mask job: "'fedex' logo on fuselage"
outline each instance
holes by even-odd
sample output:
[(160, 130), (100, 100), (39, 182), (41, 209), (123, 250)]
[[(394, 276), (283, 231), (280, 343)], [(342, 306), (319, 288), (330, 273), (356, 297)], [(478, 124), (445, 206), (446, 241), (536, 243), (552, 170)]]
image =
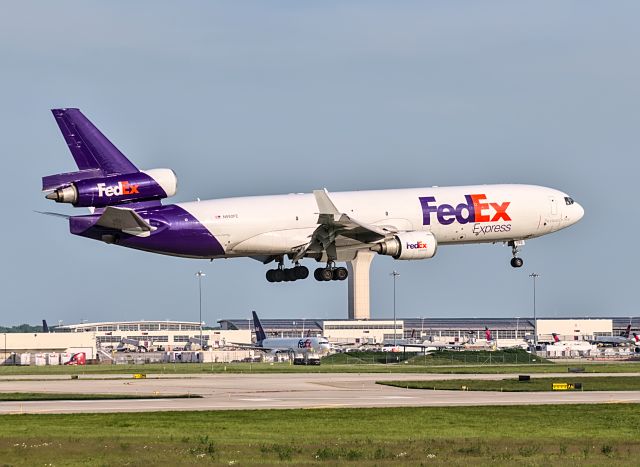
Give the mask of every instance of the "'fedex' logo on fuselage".
[(312, 348), (312, 341), (309, 339), (304, 339), (306, 340), (300, 339), (298, 342), (298, 348), (305, 349), (307, 349)]
[(510, 202), (497, 203), (486, 202), (486, 194), (471, 194), (464, 196), (466, 203), (461, 203), (455, 206), (448, 204), (436, 204), (436, 198), (432, 196), (426, 197), (419, 197), (423, 213), (423, 225), (431, 225), (431, 215), (436, 214), (437, 222), (443, 225), (448, 225), (456, 221), (460, 224), (505, 221), (512, 221), (507, 212)]
[(138, 194), (139, 193), (138, 189), (139, 185), (135, 184), (131, 184), (127, 181), (120, 181), (114, 186), (107, 186), (106, 183), (97, 183), (98, 197), (108, 196), (108, 197), (125, 195)]

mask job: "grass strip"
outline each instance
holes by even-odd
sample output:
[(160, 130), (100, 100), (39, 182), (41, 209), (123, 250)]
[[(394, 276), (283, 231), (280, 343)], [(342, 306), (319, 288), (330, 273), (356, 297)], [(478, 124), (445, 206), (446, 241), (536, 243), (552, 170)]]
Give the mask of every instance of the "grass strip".
[(321, 366), (296, 366), (283, 363), (274, 364), (266, 363), (206, 363), (200, 364), (194, 363), (168, 364), (154, 363), (142, 365), (90, 365), (77, 367), (61, 366), (24, 367), (16, 366), (0, 366), (0, 376), (27, 375), (96, 375), (145, 373), (149, 376), (153, 374), (237, 374), (290, 373), (419, 373), (469, 374), (536, 373), (557, 373), (567, 372), (570, 367), (584, 367), (586, 373), (602, 373), (640, 372), (640, 361), (624, 363), (595, 363), (581, 362), (556, 364), (552, 363), (521, 364), (499, 363), (472, 363), (462, 364), (454, 360), (455, 364), (419, 364), (413, 360), (396, 363), (332, 363), (324, 360)]
[(379, 381), (378, 384), (410, 389), (447, 390), (492, 391), (517, 392), (535, 392), (552, 391), (552, 383), (580, 383), (582, 391), (640, 391), (640, 376), (625, 377), (621, 376), (601, 377), (596, 376), (585, 378), (568, 375), (567, 377), (553, 378), (533, 378), (528, 381), (520, 381), (516, 378), (493, 380), (478, 380), (460, 379), (441, 381)]
[(363, 465), (512, 465), (565, 465), (569, 462), (585, 465), (628, 465), (640, 450), (640, 404), (604, 404), (600, 405), (571, 405), (482, 407), (276, 410), (44, 415), (0, 415), (0, 458), (5, 465), (200, 465), (204, 464), (245, 465), (265, 464), (312, 465), (336, 464)]

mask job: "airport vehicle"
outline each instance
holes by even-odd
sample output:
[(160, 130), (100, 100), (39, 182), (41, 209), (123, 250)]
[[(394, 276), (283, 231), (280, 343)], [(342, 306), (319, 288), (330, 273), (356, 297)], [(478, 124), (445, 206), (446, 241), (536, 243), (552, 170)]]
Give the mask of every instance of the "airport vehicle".
[[(170, 169), (140, 170), (128, 159), (76, 108), (52, 109), (52, 112), (79, 170), (42, 177), (42, 187), (47, 199), (90, 209), (90, 214), (69, 216), (51, 213), (68, 219), (71, 233), (110, 244), (173, 256), (208, 259), (242, 257), (251, 257), (265, 264), (276, 263), (276, 267), (265, 272), (269, 282), (295, 281), (309, 277), (309, 269), (299, 263), (306, 257), (325, 264), (314, 271), (317, 281), (345, 280), (349, 271), (336, 263), (355, 260), (360, 251), (370, 251), (399, 260), (418, 260), (433, 258), (439, 245), (503, 242), (512, 248), (511, 266), (518, 268), (524, 264), (518, 253), (525, 241), (571, 226), (583, 217), (584, 209), (566, 193), (546, 187), (514, 184), (417, 188), (330, 193), (324, 188), (310, 193), (232, 198), (163, 205), (161, 200), (176, 195), (177, 175)], [(285, 267), (286, 258), (291, 262), (291, 267)]]
[(267, 337), (256, 312), (252, 311), (256, 340), (256, 344), (246, 343), (231, 343), (233, 346), (250, 349), (256, 349), (275, 354), (280, 352), (292, 354), (295, 356), (301, 355), (308, 360), (312, 357), (329, 353), (331, 349), (331, 344), (327, 338), (322, 337), (284, 338), (271, 338)]
[(73, 366), (82, 365), (86, 365), (86, 354), (83, 352), (80, 352), (72, 354), (69, 360), (63, 363), (65, 365)]

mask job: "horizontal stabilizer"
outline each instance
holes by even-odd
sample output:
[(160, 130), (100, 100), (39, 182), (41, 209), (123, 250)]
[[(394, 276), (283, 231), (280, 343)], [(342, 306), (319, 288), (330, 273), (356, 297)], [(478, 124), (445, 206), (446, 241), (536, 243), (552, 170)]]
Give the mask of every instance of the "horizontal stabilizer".
[(107, 206), (104, 211), (96, 223), (97, 226), (118, 230), (131, 235), (144, 236), (156, 229), (144, 220), (138, 213), (131, 209)]
[(69, 219), (71, 216), (59, 213), (54, 212), (34, 211), (35, 212), (41, 214), (46, 215), (63, 218), (65, 219)]

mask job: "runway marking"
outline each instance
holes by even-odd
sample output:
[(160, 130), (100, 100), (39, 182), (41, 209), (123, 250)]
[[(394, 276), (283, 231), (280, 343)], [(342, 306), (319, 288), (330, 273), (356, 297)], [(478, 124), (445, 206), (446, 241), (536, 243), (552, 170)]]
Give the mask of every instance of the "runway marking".
[(280, 401), (278, 399), (258, 398), (239, 398), (235, 400), (253, 402), (276, 402)]

